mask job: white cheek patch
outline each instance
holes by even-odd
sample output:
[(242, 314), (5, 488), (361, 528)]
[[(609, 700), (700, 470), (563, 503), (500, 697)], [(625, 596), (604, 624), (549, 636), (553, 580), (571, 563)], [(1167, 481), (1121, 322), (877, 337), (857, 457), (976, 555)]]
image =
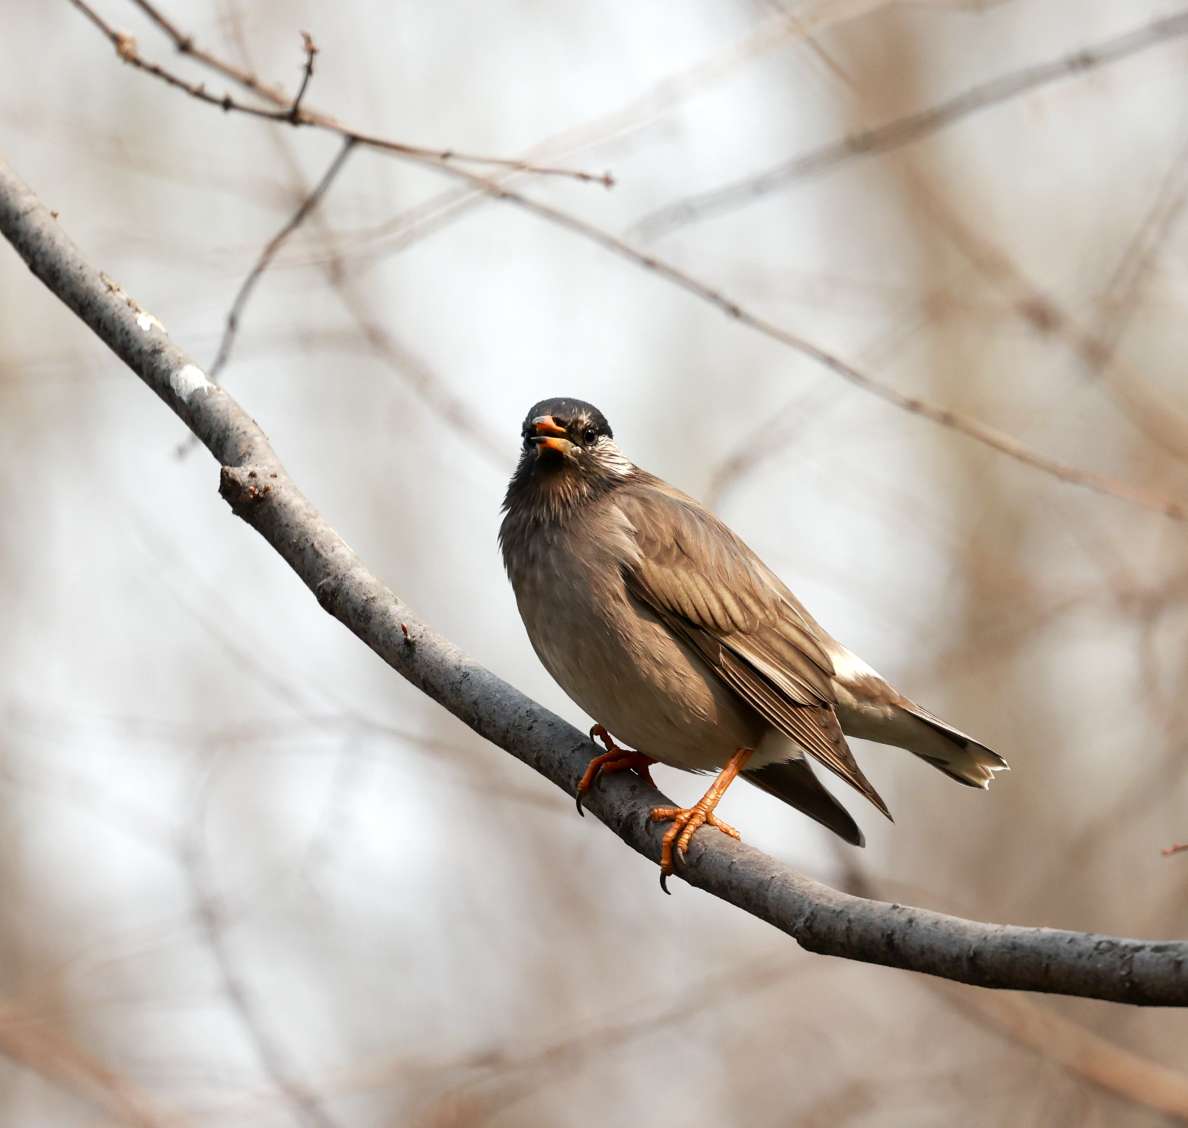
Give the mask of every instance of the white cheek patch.
[(170, 375), (170, 385), (175, 394), (184, 403), (188, 403), (194, 394), (201, 390), (215, 387), (202, 370), (193, 364), (188, 364)]
[(599, 465), (609, 472), (620, 477), (626, 477), (635, 469), (634, 464), (622, 453), (613, 440), (603, 437), (597, 442), (596, 449)]

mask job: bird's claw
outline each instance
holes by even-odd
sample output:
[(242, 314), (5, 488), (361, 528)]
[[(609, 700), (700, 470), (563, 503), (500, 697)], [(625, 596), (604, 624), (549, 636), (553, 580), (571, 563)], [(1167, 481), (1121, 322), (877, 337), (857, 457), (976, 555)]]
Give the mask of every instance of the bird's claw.
[(592, 743), (596, 743), (601, 742), (605, 750), (609, 752), (615, 751), (622, 752), (628, 751), (620, 748), (615, 742), (608, 731), (603, 725), (596, 723), (589, 730), (589, 737)]
[(683, 861), (694, 834), (702, 825), (708, 825), (737, 840), (742, 840), (739, 831), (715, 815), (710, 805), (699, 803), (692, 808), (660, 807), (652, 809), (649, 814), (650, 822), (672, 821), (662, 840), (660, 864), (660, 883), (663, 891), (668, 894), (667, 879), (674, 871), (674, 855)]
[(576, 789), (575, 800), (578, 813), (584, 817), (582, 799), (601, 775), (633, 768), (647, 783), (654, 785), (648, 768), (656, 761), (640, 752), (629, 750), (617, 745), (603, 725), (595, 724), (590, 730), (590, 741), (600, 741), (607, 751), (590, 759)]

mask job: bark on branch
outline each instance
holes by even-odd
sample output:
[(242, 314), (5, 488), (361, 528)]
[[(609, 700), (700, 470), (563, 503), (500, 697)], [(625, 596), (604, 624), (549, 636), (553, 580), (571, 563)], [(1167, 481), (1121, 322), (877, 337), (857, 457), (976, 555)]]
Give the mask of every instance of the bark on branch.
[[(0, 161), (0, 230), (35, 274), (181, 418), (221, 465), (220, 491), (234, 510), (279, 552), (324, 607), (396, 671), (484, 737), (522, 760), (571, 795), (592, 749), (584, 735), (470, 659), (427, 626), (367, 568), (289, 479), (263, 432), (225, 389), (211, 383), (192, 359), (171, 341), (158, 320), (83, 256), (31, 190)], [(1188, 1005), (1188, 941), (1155, 942), (1068, 931), (983, 923), (848, 895), (801, 876), (753, 848), (718, 834), (696, 837), (680, 877), (779, 928), (809, 951), (918, 971), (979, 986), (1068, 994), (1143, 1005)], [(649, 808), (668, 800), (638, 779), (616, 774), (600, 783), (585, 806), (635, 850), (656, 862), (662, 830), (647, 820)]]

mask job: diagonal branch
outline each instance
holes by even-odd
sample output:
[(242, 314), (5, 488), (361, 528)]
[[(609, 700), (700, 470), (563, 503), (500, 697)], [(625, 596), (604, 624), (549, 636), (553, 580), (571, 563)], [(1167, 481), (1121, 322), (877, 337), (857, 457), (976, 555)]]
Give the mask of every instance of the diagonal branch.
[[(624, 139), (655, 124), (684, 104), (734, 75), (743, 66), (764, 55), (834, 27), (858, 21), (895, 2), (891, 0), (848, 0), (840, 5), (834, 0), (816, 0), (799, 6), (801, 14), (794, 17), (780, 9), (761, 21), (744, 38), (716, 50), (713, 54), (663, 78), (619, 106), (545, 137), (522, 153), (522, 159), (557, 161)], [(383, 236), (386, 251), (403, 250), (437, 233), (489, 198), (483, 189), (462, 186), (450, 188), (406, 208), (381, 223), (352, 232), (353, 242), (370, 247)], [(522, 175), (512, 172), (494, 172), (490, 178), (501, 183)], [(157, 23), (176, 42), (176, 30)], [(132, 0), (143, 8), (146, 0)]]
[(228, 313), (217, 353), (208, 375), (212, 381), (217, 381), (229, 358), (237, 333), (242, 312), (256, 284), (283, 244), (318, 205), (341, 170), (356, 142), (348, 137), (315, 187), (301, 202), (295, 212), (266, 244), (238, 291)]
[(855, 157), (880, 154), (908, 145), (988, 108), (996, 106), (1051, 83), (1095, 70), (1176, 38), (1188, 35), (1188, 11), (1181, 11), (1070, 55), (1013, 72), (969, 88), (938, 104), (870, 129), (863, 130), (724, 185), (670, 202), (638, 219), (628, 234), (647, 242), (669, 235), (679, 229), (737, 209), (800, 180), (823, 173)]
[[(507, 462), (486, 431), (476, 425), (470, 413), (444, 382), (423, 360), (402, 344), (371, 310), (368, 291), (350, 276), (340, 255), (335, 251), (322, 264), (328, 282), (357, 326), (359, 338), (379, 362), (391, 371), (410, 393), (448, 425), (449, 432), (463, 439), (470, 450), (479, 454), (502, 472)], [(306, 199), (297, 212), (307, 214), (316, 228), (326, 235), (330, 230), (329, 224), (316, 207), (308, 206), (313, 195), (325, 192), (326, 176), (311, 192), (304, 187), (304, 179), (287, 138), (281, 131), (270, 131), (270, 137), (294, 179), (294, 190)], [(251, 75), (248, 46), (237, 19), (233, 24), (232, 34), (244, 63), (240, 68), (228, 63), (231, 70), (241, 75)], [(215, 380), (218, 366), (207, 374)], [(190, 443), (197, 446), (197, 439), (191, 434)], [(291, 229), (282, 236), (286, 241)]]
[[(290, 480), (262, 430), (225, 390), (212, 382), (135, 301), (83, 257), (51, 213), (22, 181), (0, 162), (0, 230), (37, 277), (111, 348), (194, 432), (221, 465), (220, 491), (233, 509), (277, 550), (326, 609), (402, 676), (480, 734), (511, 753), (571, 795), (590, 753), (584, 735), (470, 659), (417, 618), (413, 611), (375, 577)], [(1077, 995), (1144, 1005), (1188, 1006), (1188, 941), (1156, 942), (1058, 930), (982, 923), (844, 894), (795, 873), (755, 849), (720, 836), (694, 841), (681, 877), (782, 930), (810, 951), (923, 972), (976, 985)], [(660, 829), (648, 819), (648, 810), (664, 797), (640, 780), (614, 776), (591, 796), (586, 806), (632, 848), (654, 860), (659, 856)]]

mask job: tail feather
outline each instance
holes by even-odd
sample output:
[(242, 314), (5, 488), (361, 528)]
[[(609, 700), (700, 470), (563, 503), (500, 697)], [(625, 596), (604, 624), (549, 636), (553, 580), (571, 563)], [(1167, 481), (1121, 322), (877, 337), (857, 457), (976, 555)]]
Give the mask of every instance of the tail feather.
[(955, 780), (970, 786), (988, 788), (996, 772), (1009, 770), (1009, 765), (1002, 756), (914, 703), (905, 699), (899, 703), (899, 708), (912, 724), (911, 742), (904, 745), (907, 750), (924, 759)]
[(744, 777), (763, 790), (781, 799), (828, 828), (844, 840), (856, 846), (865, 846), (864, 835), (849, 813), (816, 777), (807, 759), (801, 757), (771, 764), (760, 769), (742, 772)]
[(852, 653), (840, 647), (831, 655), (835, 668), (835, 688), (838, 693), (837, 714), (844, 732), (849, 735), (903, 748), (932, 764), (951, 778), (970, 786), (988, 788), (996, 772), (1010, 770), (1006, 760), (989, 748), (936, 716), (903, 695)]

